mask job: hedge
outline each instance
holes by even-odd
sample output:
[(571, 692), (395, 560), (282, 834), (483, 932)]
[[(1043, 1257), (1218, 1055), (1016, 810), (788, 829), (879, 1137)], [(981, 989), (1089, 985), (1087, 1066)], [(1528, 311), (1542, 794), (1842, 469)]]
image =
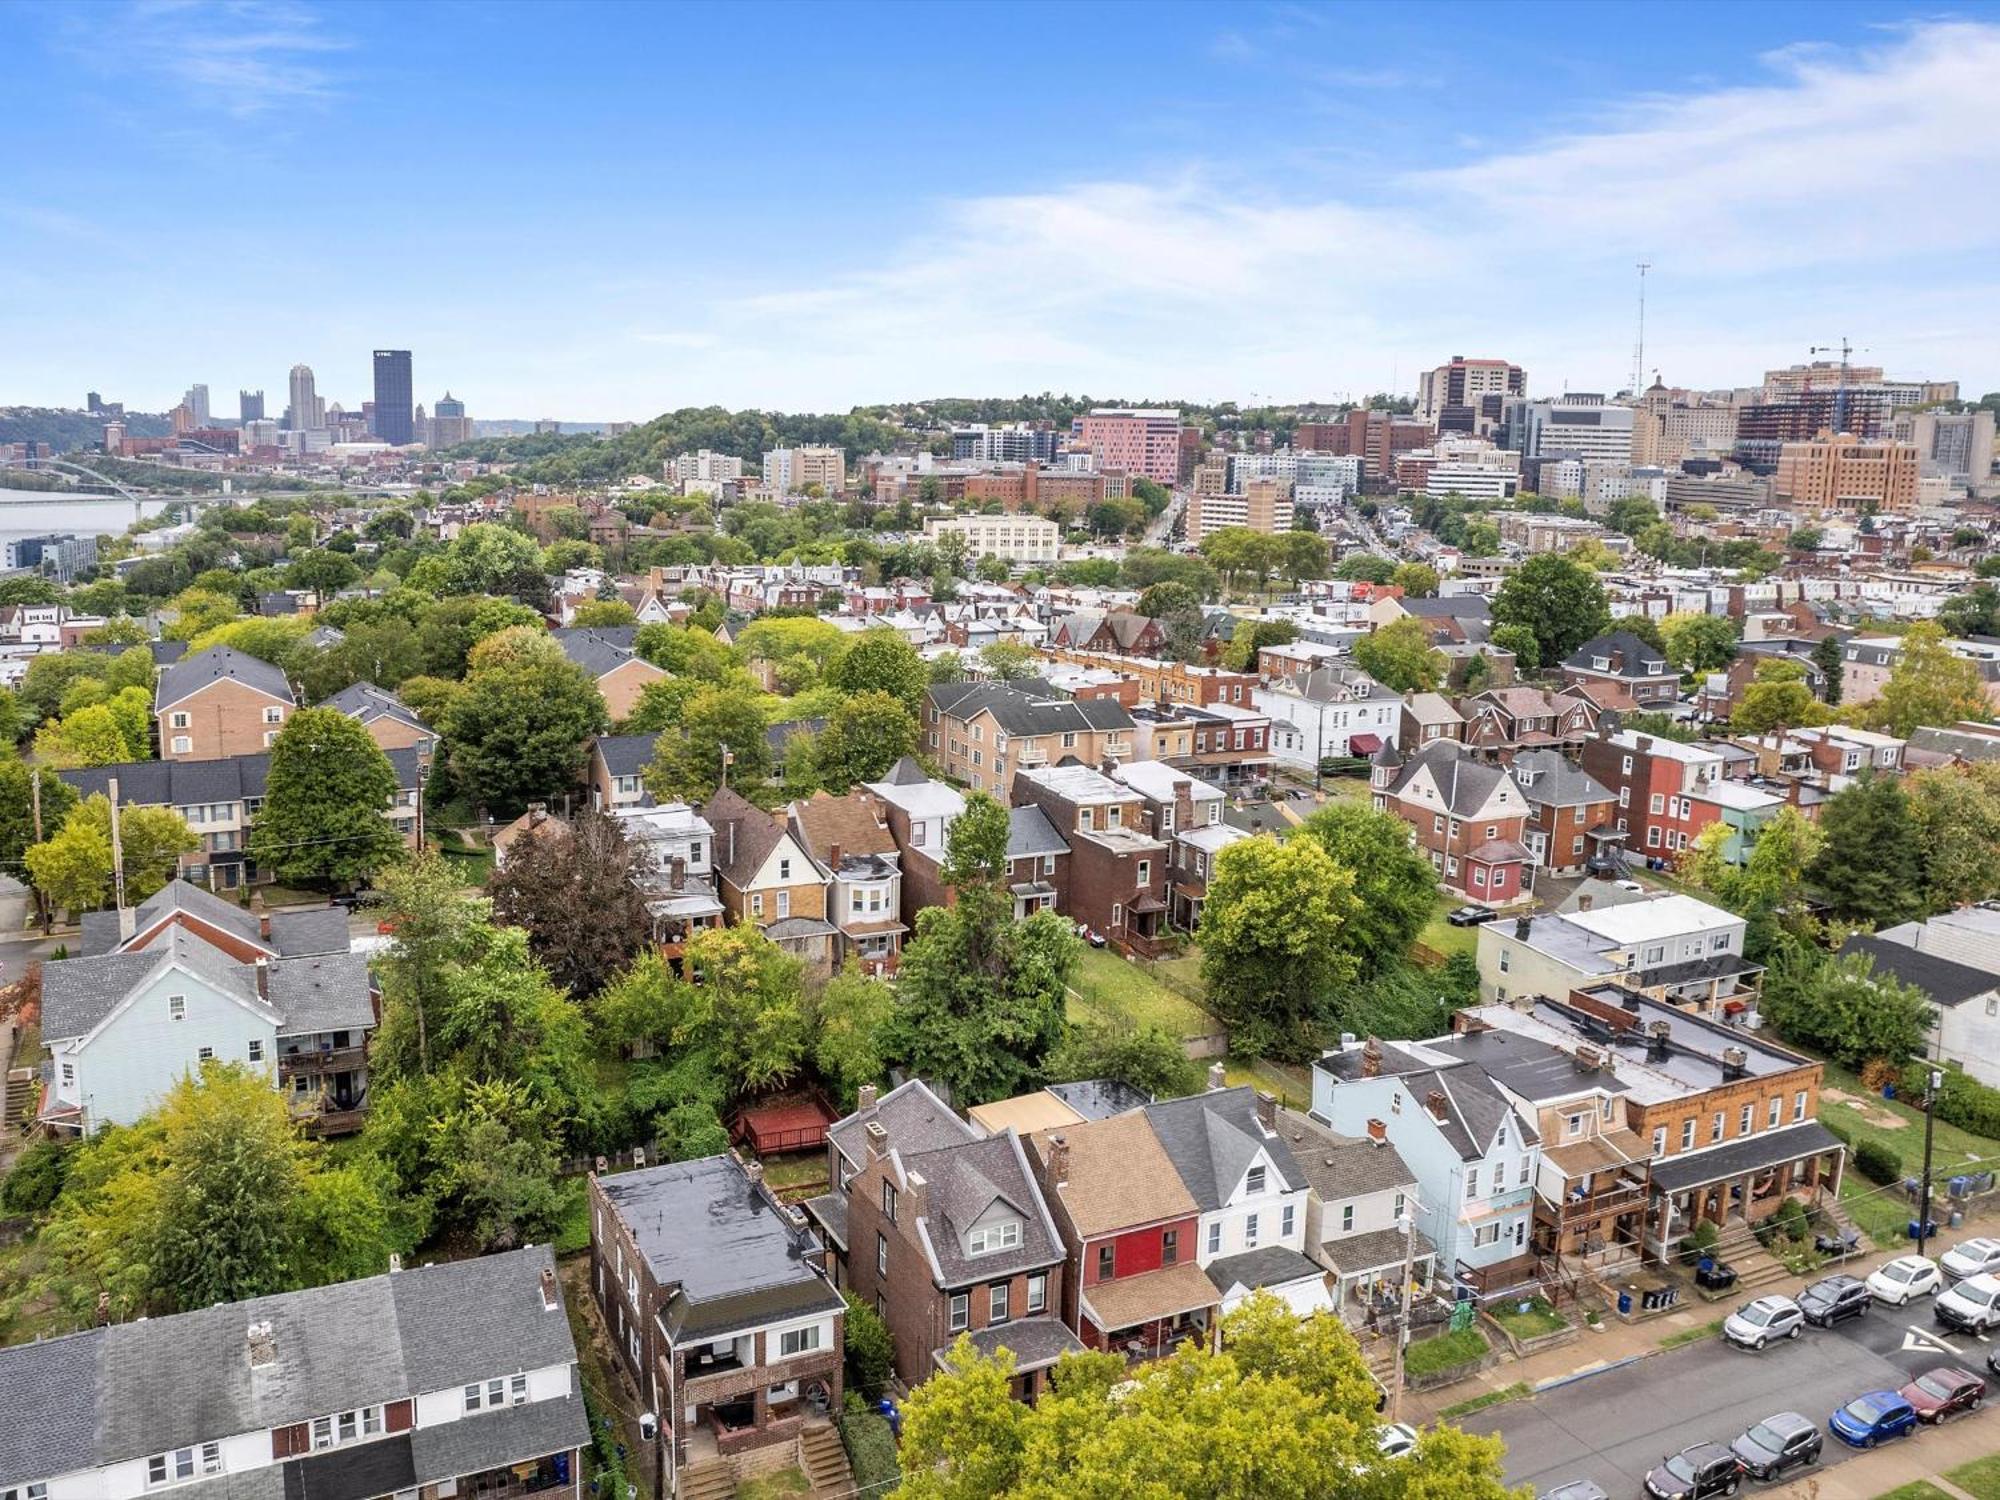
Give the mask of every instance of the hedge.
[(1881, 1186), (1900, 1182), (1902, 1178), (1902, 1161), (1900, 1155), (1888, 1146), (1874, 1139), (1863, 1139), (1852, 1148), (1855, 1168), (1871, 1181)]
[(900, 1471), (897, 1444), (887, 1420), (875, 1411), (850, 1405), (837, 1419), (837, 1428), (848, 1455), (855, 1484), (860, 1494), (870, 1497), (892, 1491), (900, 1485)]
[(1442, 1334), (1411, 1344), (1405, 1354), (1405, 1370), (1409, 1376), (1425, 1376), (1476, 1362), (1488, 1353), (1491, 1346), (1485, 1335), (1474, 1327)]
[[(1933, 1109), (1937, 1118), (1974, 1134), (1991, 1139), (2000, 1139), (2000, 1090), (1983, 1084), (1956, 1068), (1946, 1067), (1941, 1069), (1944, 1080)], [(1927, 1082), (1928, 1063), (1916, 1063), (1906, 1069), (1901, 1088), (1903, 1096), (1913, 1102), (1921, 1101)]]

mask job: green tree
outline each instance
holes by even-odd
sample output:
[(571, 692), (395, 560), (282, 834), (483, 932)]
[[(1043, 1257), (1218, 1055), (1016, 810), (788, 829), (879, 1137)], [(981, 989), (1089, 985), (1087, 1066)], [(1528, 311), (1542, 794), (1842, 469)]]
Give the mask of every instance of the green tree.
[(812, 1040), (812, 1015), (804, 993), (804, 964), (750, 925), (697, 931), (686, 945), (686, 962), (692, 983), (685, 987), (686, 1013), (682, 1030), (711, 1051), (734, 1093), (754, 1093), (793, 1080), (807, 1060)]
[(1383, 585), (1392, 583), (1397, 565), (1387, 558), (1364, 552), (1355, 552), (1345, 556), (1335, 565), (1333, 577), (1343, 580)]
[(1703, 613), (1677, 612), (1666, 617), (1660, 626), (1666, 658), (1680, 671), (1700, 673), (1722, 669), (1736, 656), (1739, 629), (1736, 622), (1726, 616)]
[(1351, 979), (1359, 968), (1345, 932), (1357, 909), (1353, 873), (1336, 863), (1316, 839), (1294, 838), (1282, 843), (1266, 835), (1229, 845), (1216, 857), (1199, 928), (1203, 976), (1212, 1006), (1231, 1029), (1233, 1043), (1249, 1053), (1298, 1058), (1309, 1056), (1316, 1041), (1316, 1015), (1335, 985)]
[(481, 522), (464, 527), (444, 551), (440, 560), (444, 591), (456, 594), (493, 596), (502, 599), (519, 596), (538, 602), (548, 589), (541, 550), (533, 538), (502, 525)]
[(1838, 637), (1830, 635), (1817, 643), (1811, 653), (1812, 664), (1822, 672), (1824, 680), (1824, 701), (1830, 706), (1837, 706), (1842, 701), (1844, 664), (1841, 644)]
[(917, 750), (918, 723), (901, 699), (879, 690), (867, 690), (845, 698), (831, 714), (817, 746), (817, 769), (820, 782), (830, 791), (842, 792), (857, 782), (878, 781), (898, 759)]
[(1050, 1083), (1112, 1078), (1157, 1099), (1184, 1097), (1201, 1089), (1201, 1070), (1187, 1055), (1181, 1039), (1157, 1027), (1137, 1028), (1128, 1026), (1073, 1028), (1045, 1066)]
[(177, 617), (165, 626), (162, 633), (166, 639), (188, 641), (215, 627), (235, 618), (240, 611), (236, 598), (205, 590), (189, 589), (177, 596), (172, 603)]
[(2000, 633), (2000, 586), (1990, 582), (1980, 582), (1964, 593), (1956, 595), (1946, 601), (1939, 611), (1937, 621), (1948, 634), (1955, 636), (1992, 636)]
[(1990, 766), (1923, 770), (1911, 775), (1905, 783), (1916, 833), (1926, 909), (1935, 913), (2000, 895), (2000, 775)]
[(1468, 522), (1465, 527), (1463, 539), (1460, 545), (1463, 554), (1473, 557), (1492, 557), (1500, 551), (1501, 539), (1497, 526), (1491, 522), (1480, 519)]
[(1513, 653), (1518, 674), (1534, 673), (1543, 665), (1540, 642), (1531, 628), (1525, 625), (1514, 624), (1495, 626), (1490, 633), (1490, 640), (1495, 648)]
[(1609, 628), (1609, 614), (1604, 589), (1593, 574), (1570, 560), (1554, 554), (1540, 554), (1530, 558), (1504, 580), (1491, 606), (1496, 625), (1523, 625), (1534, 633), (1539, 663), (1553, 665), (1569, 657), (1581, 644)]
[(393, 933), (393, 941), (376, 962), (384, 978), (385, 1018), (371, 1061), (378, 1075), (427, 1075), (432, 1069), (430, 1037), (443, 1023), (447, 976), (471, 954), (476, 934), (488, 924), (491, 902), (468, 891), (443, 856), (422, 850), (413, 859), (384, 872), (378, 891), (384, 926)]
[(860, 634), (830, 668), (826, 677), (830, 684), (843, 693), (853, 696), (874, 692), (885, 693), (897, 700), (912, 717), (919, 712), (928, 678), (925, 663), (905, 637), (892, 629), (874, 628)]
[(636, 624), (637, 615), (633, 606), (621, 599), (591, 599), (578, 604), (572, 612), (571, 625), (578, 628), (616, 628)]
[(1799, 663), (1784, 658), (1760, 662), (1751, 683), (1746, 687), (1738, 707), (1731, 714), (1731, 727), (1739, 733), (1763, 734), (1780, 727), (1807, 727), (1826, 723), (1832, 717), (1823, 704), (1815, 698), (1805, 680), (1805, 668)]
[(981, 648), (978, 655), (981, 669), (988, 677), (1001, 682), (1017, 681), (1037, 675), (1044, 663), (1042, 658), (1028, 646), (1012, 641), (995, 641)]
[(76, 791), (45, 767), (30, 766), (16, 758), (0, 757), (0, 864), (11, 869), (20, 869), (26, 850), (35, 842), (35, 800), (39, 796), (41, 826), (46, 833), (61, 828), (79, 799)]
[(619, 820), (586, 805), (557, 834), (520, 840), (489, 883), (496, 918), (527, 931), (533, 953), (559, 987), (580, 998), (592, 998), (629, 965), (650, 931), (650, 917), (634, 876), (634, 855)]
[(1352, 874), (1355, 905), (1342, 929), (1341, 942), (1357, 961), (1359, 976), (1368, 977), (1403, 959), (1437, 906), (1436, 872), (1411, 846), (1406, 823), (1359, 800), (1335, 800), (1308, 818), (1296, 836), (1313, 838), (1337, 864)]
[(714, 682), (721, 681), (733, 664), (730, 651), (706, 631), (670, 624), (654, 623), (640, 627), (635, 637), (634, 648), (644, 659), (679, 677), (692, 677)]
[(1427, 564), (1411, 562), (1400, 564), (1394, 569), (1388, 581), (1391, 585), (1401, 588), (1406, 597), (1435, 597), (1441, 585), (1441, 579), (1436, 569)]
[(1903, 636), (1897, 659), (1877, 698), (1862, 709), (1866, 727), (1885, 730), (1900, 737), (1908, 737), (1918, 726), (1945, 726), (1960, 720), (1985, 720), (1991, 714), (1976, 664), (1949, 651), (1942, 628), (1927, 620), (1912, 626)]
[(294, 713), (272, 744), (264, 803), (253, 822), (248, 847), (259, 866), (289, 884), (334, 887), (365, 882), (403, 853), (403, 838), (386, 816), (398, 797), (397, 776), (388, 758), (361, 723), (335, 708), (307, 708)]
[(1932, 1011), (1921, 992), (1889, 975), (1875, 973), (1872, 957), (1858, 953), (1827, 958), (1802, 944), (1791, 947), (1771, 968), (1760, 1007), (1785, 1038), (1824, 1052), (1843, 1065), (1856, 1070), (1878, 1059), (1899, 1065), (1923, 1051)]
[(738, 785), (752, 785), (764, 779), (770, 768), (770, 748), (765, 737), (766, 723), (763, 707), (755, 694), (742, 688), (708, 688), (696, 693), (683, 709), (680, 735), (662, 734), (654, 758), (644, 774), (647, 788), (660, 801), (704, 802), (722, 782), (725, 754), (729, 755), (728, 777)]
[(361, 570), (352, 558), (335, 551), (311, 550), (299, 554), (284, 571), (286, 588), (309, 591), (314, 595), (316, 604), (323, 607), (331, 596), (355, 582), (361, 575)]
[(1011, 824), (1007, 809), (991, 794), (974, 792), (966, 796), (964, 809), (947, 830), (946, 857), (940, 872), (947, 885), (996, 887), (1005, 879), (1008, 870), (1007, 847)]
[(893, 1371), (895, 1352), (893, 1338), (886, 1323), (871, 1305), (850, 1291), (845, 1294), (847, 1312), (844, 1327), (844, 1364), (847, 1387), (871, 1402), (882, 1394)]
[(1430, 625), (1416, 617), (1404, 617), (1355, 640), (1352, 652), (1355, 664), (1388, 689), (1403, 694), (1434, 690), (1445, 674), (1444, 654), (1432, 645)]
[(813, 1066), (843, 1104), (851, 1106), (860, 1087), (880, 1080), (886, 1068), (885, 1044), (895, 1005), (895, 994), (886, 983), (867, 974), (852, 960), (825, 984), (814, 1003), (814, 1037), (812, 1055)]
[(1825, 845), (1809, 869), (1809, 878), (1838, 917), (1884, 926), (1922, 915), (1923, 896), (1917, 834), (1907, 794), (1896, 779), (1865, 772), (1857, 781), (1827, 802), (1819, 819)]
[[(110, 832), (110, 804), (104, 795), (95, 795), (77, 804), (51, 838), (26, 850), (25, 860), (32, 883), (54, 905), (78, 913), (100, 907), (113, 895), (113, 861)], [(134, 906), (161, 888), (177, 872), (179, 856), (196, 850), (200, 844), (179, 814), (168, 808), (123, 806), (118, 810), (126, 903)]]
[(63, 718), (44, 725), (36, 734), (34, 748), (37, 759), (56, 769), (112, 765), (132, 758), (132, 748), (126, 741), (124, 727), (108, 705), (100, 703), (80, 707)]
[[(437, 719), (452, 774), (474, 802), (500, 815), (512, 815), (534, 798), (546, 797), (573, 785), (581, 771), (590, 737), (605, 731), (608, 721), (604, 702), (594, 681), (579, 667), (557, 653), (516, 663), (501, 661), (472, 670), (465, 691), (451, 699)], [(491, 644), (483, 641), (473, 656)]]

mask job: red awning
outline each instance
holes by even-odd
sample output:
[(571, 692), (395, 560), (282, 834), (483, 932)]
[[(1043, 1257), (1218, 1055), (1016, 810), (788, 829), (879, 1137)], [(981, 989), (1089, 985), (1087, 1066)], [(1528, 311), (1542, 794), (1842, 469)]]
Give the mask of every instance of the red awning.
[(1372, 755), (1381, 749), (1382, 741), (1379, 736), (1371, 733), (1363, 733), (1350, 736), (1350, 749), (1351, 753)]

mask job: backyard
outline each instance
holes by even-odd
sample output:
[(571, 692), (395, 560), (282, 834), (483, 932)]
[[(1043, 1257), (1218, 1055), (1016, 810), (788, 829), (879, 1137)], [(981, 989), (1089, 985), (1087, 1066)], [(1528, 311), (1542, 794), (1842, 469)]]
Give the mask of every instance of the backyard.
[[(1889, 1100), (1864, 1089), (1855, 1075), (1833, 1063), (1826, 1064), (1819, 1105), (1819, 1118), (1854, 1147), (1870, 1141), (1898, 1155), (1904, 1177), (1913, 1178), (1921, 1173), (1924, 1130), (1923, 1112), (1899, 1099)], [(1874, 1185), (1854, 1169), (1851, 1153), (1840, 1191), (1841, 1205), (1881, 1248), (1893, 1248), (1905, 1239), (1912, 1206), (1897, 1185)], [(2000, 1167), (2000, 1144), (1939, 1120), (1933, 1128), (1933, 1180), (1940, 1185), (1961, 1172)]]
[(1447, 959), (1459, 953), (1472, 954), (1476, 952), (1478, 927), (1455, 927), (1446, 922), (1447, 914), (1462, 904), (1441, 894), (1435, 910), (1416, 938), (1418, 943)]
[[(1071, 987), (1069, 1014), (1073, 1021), (1112, 1025), (1127, 1024), (1140, 1028), (1156, 1027), (1177, 1038), (1209, 1034), (1219, 1029), (1215, 1020), (1198, 1005), (1158, 980), (1144, 964), (1126, 960), (1108, 949), (1085, 949)], [(1183, 966), (1192, 962), (1198, 973), (1198, 960), (1174, 960)]]

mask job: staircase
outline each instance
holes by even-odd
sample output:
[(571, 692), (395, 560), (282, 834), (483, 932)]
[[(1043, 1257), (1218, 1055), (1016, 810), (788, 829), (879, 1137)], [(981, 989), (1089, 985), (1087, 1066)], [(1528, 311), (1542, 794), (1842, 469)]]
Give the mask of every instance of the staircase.
[(801, 1431), (799, 1441), (801, 1466), (810, 1481), (815, 1497), (850, 1497), (856, 1494), (851, 1467), (843, 1443), (831, 1422), (822, 1420), (808, 1423)]
[(724, 1458), (711, 1458), (692, 1461), (682, 1469), (678, 1483), (678, 1493), (682, 1500), (733, 1500), (737, 1487), (737, 1479), (734, 1465)]
[(1737, 1280), (1725, 1296), (1732, 1298), (1792, 1278), (1795, 1274), (1752, 1238), (1745, 1245), (1728, 1253), (1727, 1262), (1737, 1273)]
[(35, 1072), (31, 1069), (12, 1069), (6, 1076), (4, 1102), (0, 1102), (0, 1125), (11, 1130), (25, 1129), (31, 1124), (35, 1098)]

